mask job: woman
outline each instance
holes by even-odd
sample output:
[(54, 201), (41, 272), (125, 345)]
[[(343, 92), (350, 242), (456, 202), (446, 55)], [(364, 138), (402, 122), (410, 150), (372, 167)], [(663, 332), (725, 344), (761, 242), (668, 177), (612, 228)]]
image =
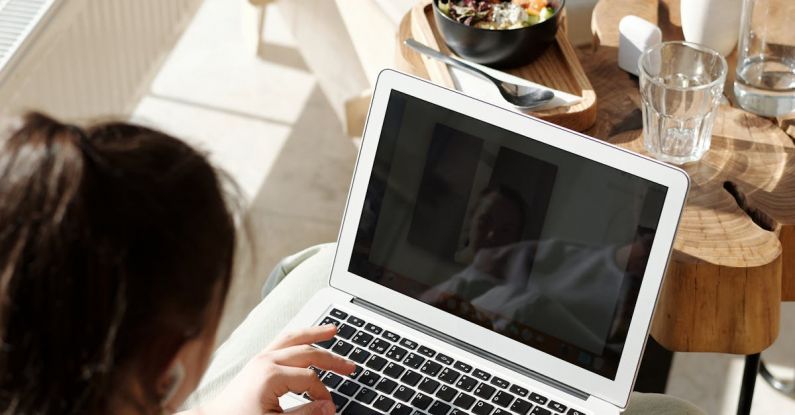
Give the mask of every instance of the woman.
[[(202, 155), (177, 139), (149, 129), (122, 123), (104, 123), (84, 129), (34, 113), (26, 116), (21, 126), (0, 141), (0, 414), (149, 414), (172, 413), (196, 387), (207, 366), (230, 278), (235, 246), (235, 225), (217, 173)], [(262, 414), (280, 412), (278, 397), (288, 391), (306, 392), (316, 400), (297, 413), (331, 415), (335, 410), (328, 393), (308, 365), (349, 375), (354, 369), (353, 363), (307, 345), (334, 337), (334, 326), (322, 326), (283, 336), (255, 356), (220, 395), (191, 413)]]

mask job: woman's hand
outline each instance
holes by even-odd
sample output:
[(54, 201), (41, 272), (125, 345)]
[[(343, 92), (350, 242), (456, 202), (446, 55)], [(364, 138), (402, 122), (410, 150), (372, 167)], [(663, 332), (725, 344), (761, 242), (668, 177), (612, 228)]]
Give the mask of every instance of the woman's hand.
[(354, 371), (356, 365), (351, 361), (310, 345), (317, 342), (332, 339), (336, 333), (336, 328), (333, 324), (299, 330), (282, 335), (249, 362), (217, 398), (200, 409), (200, 413), (207, 414), (257, 415), (282, 413), (278, 398), (290, 391), (299, 394), (306, 392), (314, 401), (288, 412), (292, 414), (309, 415), (332, 415), (336, 412), (330, 394), (310, 366), (344, 375), (348, 375)]

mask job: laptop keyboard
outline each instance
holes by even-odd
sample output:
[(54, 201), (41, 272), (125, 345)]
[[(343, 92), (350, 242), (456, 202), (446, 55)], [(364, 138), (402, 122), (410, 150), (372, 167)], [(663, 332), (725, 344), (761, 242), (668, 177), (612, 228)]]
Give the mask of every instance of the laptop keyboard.
[(486, 415), (585, 415), (583, 412), (507, 381), (462, 361), (458, 361), (442, 353), (335, 308), (322, 319), (319, 325), (334, 324), (339, 329), (336, 338), (315, 345), (356, 362), (356, 370), (350, 376), (343, 376), (313, 368), (330, 391), (338, 413), (345, 415), (370, 415), (379, 414), (402, 415), (459, 415), (463, 414)]

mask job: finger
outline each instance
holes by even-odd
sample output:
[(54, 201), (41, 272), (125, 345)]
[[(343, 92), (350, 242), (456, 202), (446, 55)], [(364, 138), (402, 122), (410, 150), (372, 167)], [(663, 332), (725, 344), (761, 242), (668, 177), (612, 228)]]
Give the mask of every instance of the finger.
[(283, 414), (298, 415), (334, 415), (336, 411), (334, 404), (332, 402), (324, 400), (309, 403), (292, 409), (285, 412)]
[(282, 396), (288, 392), (292, 392), (300, 395), (305, 392), (314, 400), (331, 400), (331, 395), (312, 369), (283, 366), (278, 366), (278, 371), (268, 379), (269, 387), (265, 390), (270, 390), (277, 396)]
[(306, 345), (298, 345), (270, 352), (270, 355), (273, 362), (280, 365), (304, 368), (314, 366), (323, 370), (329, 370), (344, 375), (348, 375), (355, 370), (355, 363), (349, 360), (321, 349)]
[(332, 324), (310, 327), (282, 334), (265, 349), (265, 351), (275, 350), (292, 346), (304, 344), (310, 344), (331, 339), (337, 332), (337, 328)]

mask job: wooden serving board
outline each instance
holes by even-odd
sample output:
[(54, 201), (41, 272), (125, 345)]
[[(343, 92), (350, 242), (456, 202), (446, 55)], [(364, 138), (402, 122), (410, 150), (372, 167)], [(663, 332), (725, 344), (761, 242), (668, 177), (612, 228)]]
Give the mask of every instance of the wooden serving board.
[[(528, 114), (577, 131), (583, 131), (591, 127), (596, 122), (596, 95), (577, 57), (574, 49), (566, 37), (564, 20), (560, 29), (557, 34), (557, 42), (553, 44), (533, 62), (523, 67), (505, 70), (508, 73), (554, 89), (564, 91), (581, 97), (582, 101), (575, 105), (534, 112)], [(453, 54), (448, 48), (436, 27), (431, 0), (422, 0), (402, 20), (398, 33), (397, 61), (399, 69), (417, 76), (428, 79), (447, 88), (455, 89), (455, 85), (446, 64), (419, 54), (404, 45), (403, 41), (410, 37), (432, 48), (447, 54)]]

